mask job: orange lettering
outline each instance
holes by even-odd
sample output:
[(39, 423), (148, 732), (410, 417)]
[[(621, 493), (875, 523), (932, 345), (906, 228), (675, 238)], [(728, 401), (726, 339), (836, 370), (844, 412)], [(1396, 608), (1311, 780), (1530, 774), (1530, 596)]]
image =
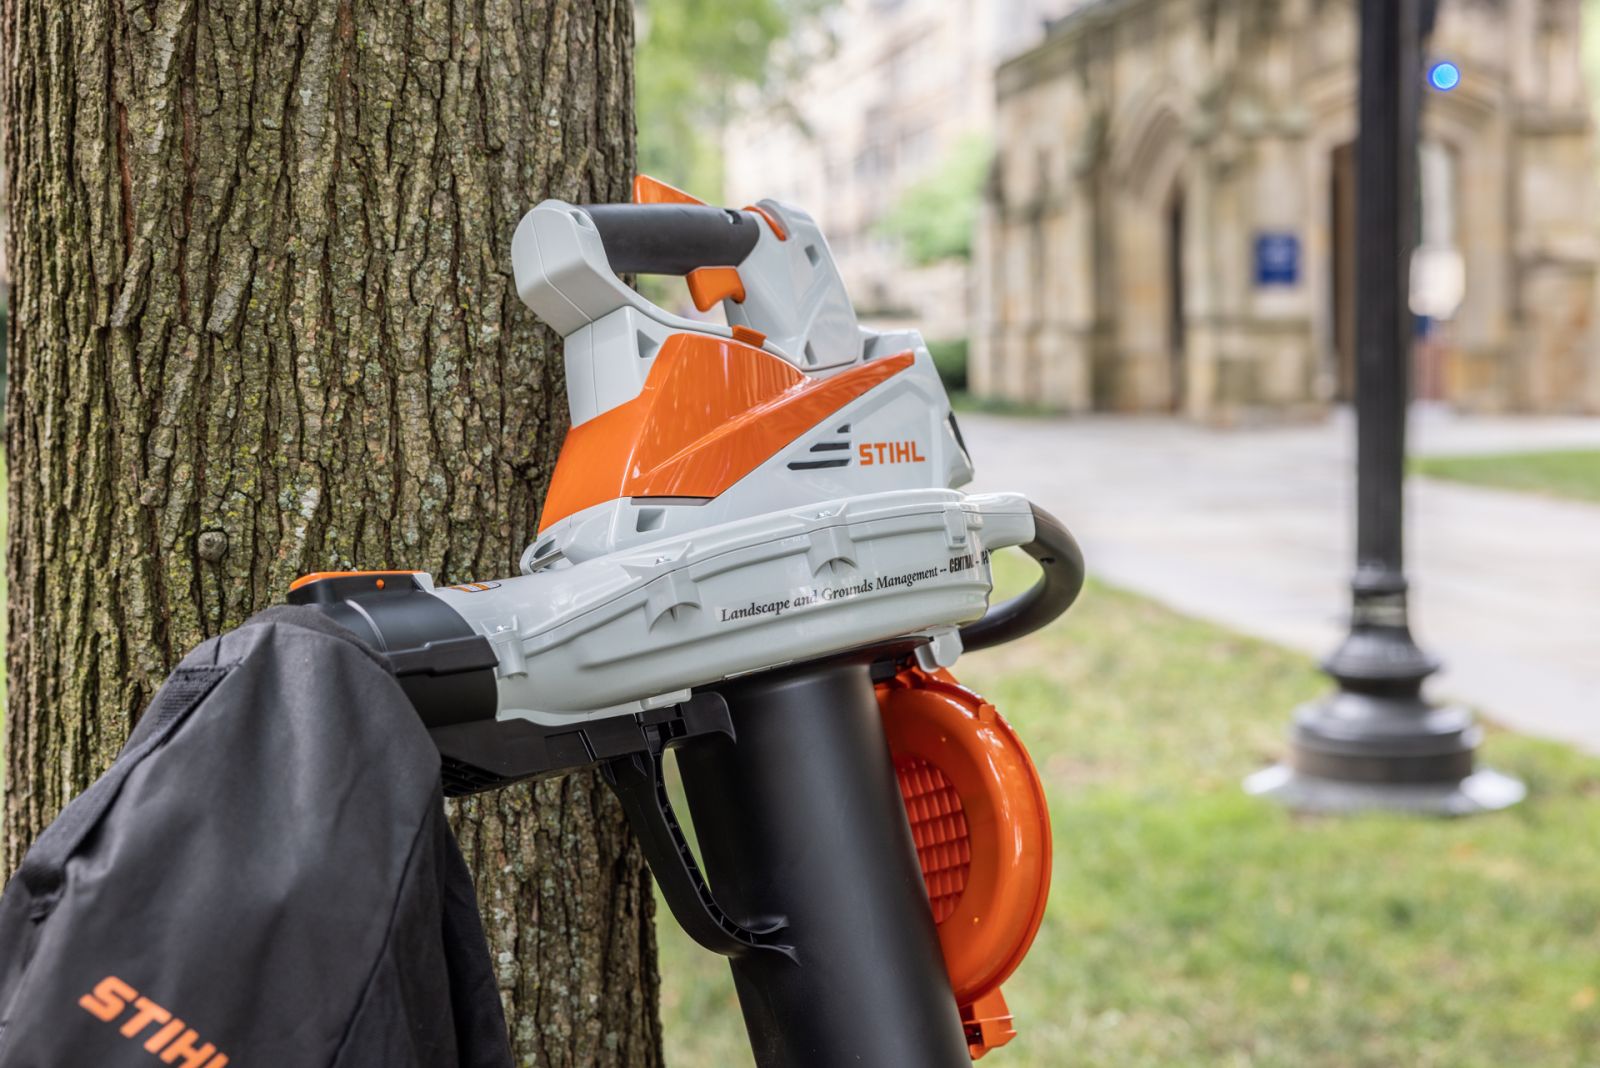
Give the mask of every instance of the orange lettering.
[(878, 463), (885, 463), (885, 451), (888, 447), (886, 443), (875, 443), (874, 447), (877, 453)]
[[(164, 1063), (173, 1064), (182, 1056), (184, 1068), (202, 1068), (216, 1053), (215, 1047), (209, 1043), (197, 1048), (194, 1044), (199, 1037), (194, 1030), (188, 1030), (166, 1047), (160, 1056)], [(209, 1068), (221, 1068), (214, 1059)], [(220, 1064), (226, 1065), (227, 1059), (223, 1057)]]
[(858, 451), (862, 466), (871, 466), (874, 462), (871, 452), (871, 446), (868, 444), (863, 444), (859, 446)]
[(97, 984), (91, 993), (80, 998), (79, 1005), (102, 1022), (114, 1023), (128, 1008), (131, 1001), (135, 1012), (119, 1029), (123, 1036), (135, 1040), (152, 1023), (159, 1026), (143, 1042), (144, 1048), (170, 1065), (182, 1059), (183, 1068), (226, 1068), (230, 1060), (210, 1043), (198, 1046), (199, 1035), (165, 1008), (138, 993), (131, 985), (113, 976), (108, 976)]
[(111, 1022), (125, 1010), (128, 1001), (137, 996), (137, 991), (128, 984), (113, 976), (108, 976), (96, 985), (92, 993), (81, 998), (78, 1004), (102, 1022)]
[(912, 454), (911, 458), (913, 462), (926, 462), (926, 459), (920, 453), (917, 444), (914, 440), (911, 444), (911, 450)]
[(164, 1023), (171, 1018), (171, 1013), (167, 1010), (146, 998), (140, 997), (134, 1002), (137, 1012), (121, 1027), (121, 1034), (132, 1039), (151, 1022)]
[(172, 1038), (185, 1029), (185, 1021), (175, 1018), (154, 1033), (144, 1044), (147, 1051), (154, 1053), (159, 1052)]

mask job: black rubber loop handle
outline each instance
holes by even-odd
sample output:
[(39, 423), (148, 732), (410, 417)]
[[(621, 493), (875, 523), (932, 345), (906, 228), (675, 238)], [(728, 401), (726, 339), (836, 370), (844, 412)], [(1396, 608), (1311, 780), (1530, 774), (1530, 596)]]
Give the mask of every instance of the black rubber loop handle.
[(744, 261), (760, 239), (760, 225), (752, 214), (703, 205), (677, 204), (607, 204), (582, 206), (580, 210), (590, 217), (599, 233), (612, 269), (619, 274), (647, 274), (681, 276), (699, 268), (719, 266), (735, 267)]
[(1035, 505), (1031, 505), (1035, 526), (1034, 539), (1021, 547), (1041, 566), (1042, 578), (1025, 593), (992, 607), (982, 618), (960, 630), (963, 651), (973, 651), (1003, 644), (1039, 630), (1063, 614), (1075, 601), (1084, 585), (1085, 571), (1081, 550), (1068, 530), (1054, 517)]

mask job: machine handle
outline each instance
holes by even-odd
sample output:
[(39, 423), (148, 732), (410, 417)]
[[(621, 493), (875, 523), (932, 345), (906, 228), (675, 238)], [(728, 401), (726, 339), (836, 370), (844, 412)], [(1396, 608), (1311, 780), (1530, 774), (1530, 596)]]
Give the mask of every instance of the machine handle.
[(1017, 639), (1040, 629), (1056, 619), (1074, 603), (1086, 579), (1082, 552), (1072, 535), (1056, 518), (1035, 505), (1031, 505), (1035, 524), (1035, 537), (1021, 548), (1039, 563), (1043, 573), (1041, 579), (1028, 591), (991, 608), (982, 618), (962, 628), (960, 632), (964, 652), (984, 649)]
[(649, 274), (682, 276), (703, 267), (736, 267), (752, 252), (760, 237), (759, 223), (752, 214), (704, 205), (663, 203), (659, 204), (608, 204), (586, 205), (580, 208), (593, 222), (601, 238), (611, 267), (617, 274)]

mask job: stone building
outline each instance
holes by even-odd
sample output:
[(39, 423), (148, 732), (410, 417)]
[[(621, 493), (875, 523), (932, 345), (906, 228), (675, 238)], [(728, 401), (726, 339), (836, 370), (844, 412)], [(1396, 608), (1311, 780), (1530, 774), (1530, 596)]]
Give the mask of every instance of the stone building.
[(827, 14), (835, 48), (808, 69), (777, 105), (745, 107), (726, 132), (724, 182), (729, 203), (743, 203), (769, 196), (804, 207), (820, 223), (860, 313), (877, 327), (913, 322), (934, 339), (966, 337), (970, 330), (971, 284), (969, 264), (955, 260), (915, 267), (878, 224), (910, 187), (937, 174), (967, 137), (987, 139), (995, 119), (995, 72), (1002, 60), (1042, 40), (1047, 21), (1073, 8), (1080, 0), (843, 0)]
[[(979, 245), (980, 294), (972, 373), (977, 392), (1069, 410), (1173, 411), (1223, 420), (1249, 411), (1313, 409), (1349, 395), (1354, 353), (1354, 156), (1357, 84), (1357, 7), (1354, 0), (1096, 0), (1059, 21), (1040, 44), (1004, 64), (997, 73), (997, 156)], [(1600, 371), (1592, 320), (1597, 262), (1596, 174), (1590, 109), (1581, 67), (1578, 0), (1443, 0), (1428, 61), (1453, 60), (1463, 76), (1453, 91), (1424, 90), (1421, 164), (1423, 249), (1413, 267), (1413, 306), (1434, 318), (1419, 320), (1418, 395), (1481, 410), (1600, 410)]]

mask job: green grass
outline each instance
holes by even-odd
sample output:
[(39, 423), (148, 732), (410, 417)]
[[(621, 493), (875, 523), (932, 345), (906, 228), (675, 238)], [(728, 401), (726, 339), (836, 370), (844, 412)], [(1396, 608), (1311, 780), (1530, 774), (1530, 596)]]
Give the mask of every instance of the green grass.
[(1413, 471), (1426, 476), (1505, 489), (1600, 502), (1600, 450), (1570, 450), (1473, 456), (1421, 458), (1413, 461)]
[[(1067, 620), (1026, 642), (962, 660), (960, 677), (995, 701), (1027, 740), (1047, 782), (1052, 805), (1056, 864), (1050, 907), (1033, 952), (1005, 988), (1021, 1035), (984, 1061), (998, 1068), (1034, 1068), (1247, 1065), (1290, 1068), (1600, 1066), (1600, 764), (1557, 745), (1494, 732), (1485, 746), (1491, 762), (1528, 780), (1531, 800), (1506, 813), (1447, 823), (1381, 816), (1337, 820), (1296, 817), (1241, 793), (1239, 780), (1278, 753), (1290, 709), (1326, 689), (1313, 664), (1298, 655), (1186, 618), (1124, 593), (1092, 585)], [(689, 943), (663, 912), (660, 927), (669, 1064), (735, 1067), (751, 1064), (725, 963)], [(1006, 565), (1012, 582), (1023, 565)]]
[(953, 389), (948, 391), (951, 406), (958, 414), (967, 412), (1036, 418), (1060, 415), (1059, 411), (1042, 405), (996, 397), (988, 397), (976, 395), (963, 389)]

